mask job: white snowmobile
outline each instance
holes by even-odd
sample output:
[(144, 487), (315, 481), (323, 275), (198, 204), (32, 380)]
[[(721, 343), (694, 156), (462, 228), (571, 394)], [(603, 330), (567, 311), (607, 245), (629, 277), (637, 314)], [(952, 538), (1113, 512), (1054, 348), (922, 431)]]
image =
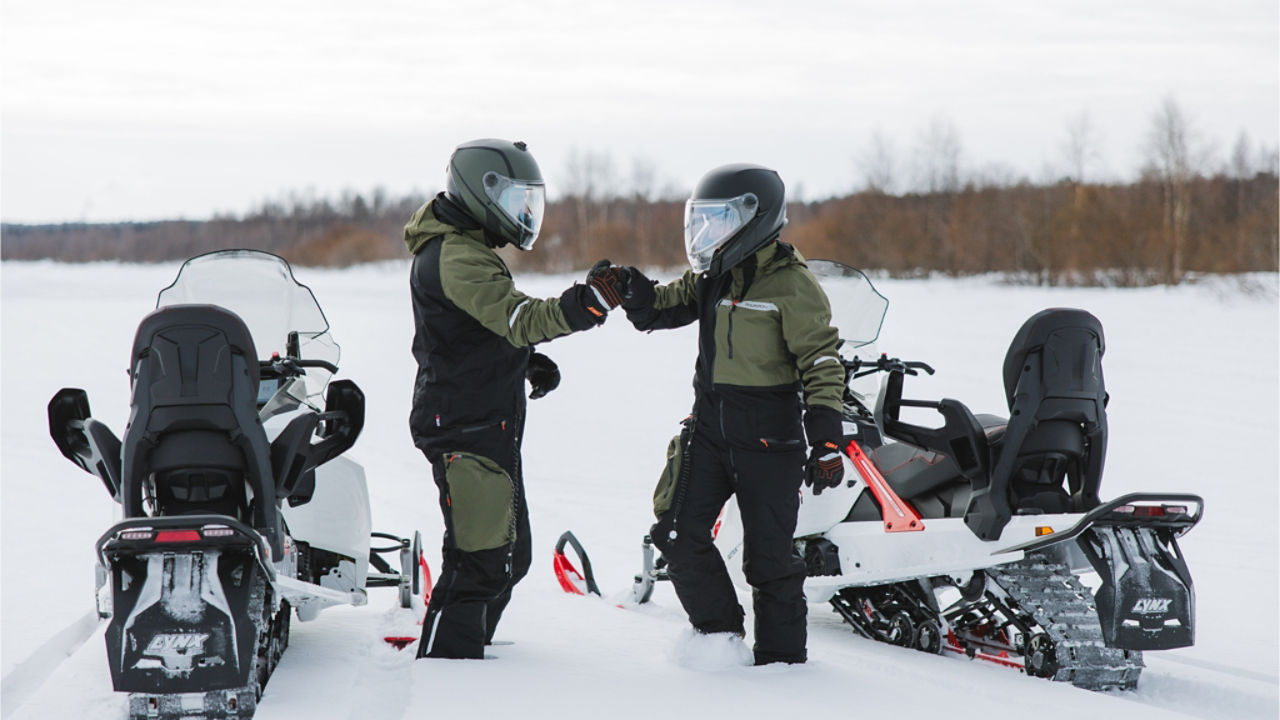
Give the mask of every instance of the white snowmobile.
[[(364, 395), (350, 379), (330, 382), (339, 354), (324, 315), (309, 288), (296, 282), (289, 264), (273, 254), (233, 249), (186, 260), (173, 284), (160, 292), (155, 310), (137, 328), (130, 365), (131, 411), (123, 442), (92, 416), (84, 389), (61, 389), (49, 403), (50, 433), (65, 457), (102, 480), (124, 516), (98, 540), (98, 615), (111, 618), (105, 639), (114, 689), (130, 693), (130, 718), (251, 718), (266, 683), (288, 643), (291, 608), (305, 622), (327, 606), (367, 604), (366, 587), (395, 586), (403, 608), (420, 589), (422, 558), (418, 533), (410, 540), (371, 531), (371, 516), (363, 467), (341, 455), (353, 445), (364, 423)], [(396, 573), (380, 553), (397, 553), (400, 567)], [(392, 540), (389, 546), (371, 548), (371, 536)]]
[[(859, 633), (870, 638), (933, 653), (949, 650), (1090, 689), (1135, 688), (1143, 665), (1140, 651), (1190, 646), (1194, 639), (1194, 589), (1176, 539), (1200, 521), (1204, 501), (1197, 495), (1136, 493), (1102, 503), (1098, 495), (1107, 440), (1106, 401), (1101, 365), (1104, 335), (1097, 319), (1082, 310), (1050, 309), (1032, 316), (1016, 335), (1002, 368), (1010, 416), (976, 415), (957, 400), (925, 401), (903, 399), (904, 376), (934, 372), (927, 364), (879, 356), (873, 350), (888, 304), (862, 272), (830, 261), (808, 261), (828, 295), (842, 340), (841, 355), (847, 378), (844, 406), (845, 483), (821, 492), (803, 486), (794, 545), (808, 568), (804, 594), (810, 602), (827, 601)], [(594, 586), (585, 553), (569, 532), (557, 547), (556, 571), (566, 592), (587, 592)], [(730, 500), (716, 526), (716, 542), (738, 587), (749, 589), (741, 567), (742, 528), (736, 503)], [(644, 537), (643, 566), (634, 586), (635, 602), (648, 602), (657, 581), (666, 580), (665, 562)], [(944, 426), (932, 429), (902, 421), (902, 408), (933, 410), (942, 415)], [(586, 572), (583, 578), (563, 552), (566, 542), (577, 551)], [(1092, 595), (1080, 578), (1095, 573), (1097, 589)], [(878, 392), (866, 383), (884, 378)]]

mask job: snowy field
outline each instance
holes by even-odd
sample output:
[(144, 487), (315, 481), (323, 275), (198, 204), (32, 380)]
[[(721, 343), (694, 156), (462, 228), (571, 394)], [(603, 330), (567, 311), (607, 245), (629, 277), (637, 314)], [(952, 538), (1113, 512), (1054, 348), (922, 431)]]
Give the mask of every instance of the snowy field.
[[(860, 639), (825, 605), (810, 605), (810, 662), (805, 666), (755, 668), (726, 665), (688, 648), (684, 618), (669, 586), (659, 586), (653, 607), (640, 612), (561, 593), (551, 571), (552, 546), (561, 531), (572, 528), (587, 547), (605, 595), (624, 593), (639, 568), (641, 537), (651, 522), (650, 497), (667, 442), (690, 407), (695, 329), (644, 335), (616, 316), (603, 328), (543, 345), (564, 373), (561, 389), (531, 404), (524, 460), (536, 559), (504, 619), (489, 661), (412, 661), (412, 651), (396, 653), (377, 639), (393, 615), (391, 591), (373, 591), (369, 607), (327, 610), (314, 623), (294, 623), (291, 644), (260, 705), (259, 720), (515, 717), (979, 717), (1002, 711), (1033, 712), (1036, 718), (1277, 718), (1279, 565), (1277, 448), (1280, 436), (1277, 278), (1268, 275), (1182, 287), (1127, 290), (1008, 287), (986, 279), (877, 282), (891, 303), (879, 348), (899, 357), (929, 361), (939, 374), (910, 384), (912, 397), (957, 397), (977, 411), (1003, 411), (1000, 367), (1009, 341), (1025, 317), (1050, 305), (1087, 308), (1101, 319), (1107, 334), (1106, 372), (1111, 430), (1103, 496), (1138, 490), (1190, 491), (1206, 497), (1206, 519), (1181, 542), (1197, 585), (1197, 646), (1148, 655), (1139, 689), (1123, 694), (1092, 693), (952, 656), (929, 656)], [(98, 482), (62, 458), (47, 435), (45, 406), (64, 385), (87, 389), (95, 416), (122, 434), (128, 410), (127, 360), (135, 327), (179, 267), (5, 262), (2, 267), (2, 449), (0, 453), (2, 718), (121, 718), (126, 702), (111, 692), (101, 630), (92, 614), (92, 545), (113, 520), (114, 506)], [(339, 270), (296, 269), (297, 278), (312, 287), (343, 350), (341, 376), (355, 379), (368, 394), (367, 428), (349, 456), (365, 464), (376, 528), (400, 534), (422, 529), (436, 570), (441, 522), (427, 464), (411, 443), (406, 425), (414, 372), (405, 264)], [(531, 295), (556, 296), (572, 278), (526, 276), (517, 283)]]

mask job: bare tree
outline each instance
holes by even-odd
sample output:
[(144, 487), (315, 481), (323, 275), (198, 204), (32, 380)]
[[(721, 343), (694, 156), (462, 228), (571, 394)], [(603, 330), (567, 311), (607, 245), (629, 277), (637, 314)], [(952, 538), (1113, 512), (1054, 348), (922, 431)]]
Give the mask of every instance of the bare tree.
[(653, 201), (655, 195), (656, 175), (656, 166), (652, 161), (641, 157), (632, 157), (630, 176), (629, 180), (631, 193), (636, 200)]
[(960, 173), (959, 169), (960, 143), (958, 132), (952, 122), (939, 114), (933, 117), (928, 127), (920, 136), (915, 152), (918, 187), (930, 193), (945, 192), (954, 192), (960, 188)]
[[(576, 200), (578, 227), (588, 257), (592, 256), (592, 236), (591, 227), (594, 222), (607, 223), (608, 199), (617, 197), (612, 158), (608, 153), (589, 150), (581, 151), (575, 147), (570, 150), (567, 166), (567, 193)], [(600, 214), (599, 219), (591, 218), (592, 210), (599, 208)]]
[(1239, 180), (1246, 180), (1251, 174), (1251, 145), (1247, 133), (1242, 130), (1238, 136), (1233, 148), (1228, 173), (1230, 177)]
[(594, 201), (607, 199), (616, 196), (616, 188), (614, 184), (614, 170), (612, 157), (608, 153), (591, 150), (581, 151), (575, 147), (570, 150), (566, 175), (568, 179), (566, 190), (568, 194)]
[(1067, 122), (1067, 136), (1061, 147), (1061, 152), (1072, 180), (1078, 183), (1085, 183), (1089, 169), (1101, 160), (1100, 141), (1098, 132), (1087, 112), (1082, 112)]
[(857, 161), (863, 181), (863, 190), (872, 192), (892, 193), (895, 180), (895, 168), (894, 153), (891, 143), (878, 128), (872, 134), (868, 143), (859, 156)]
[(1183, 256), (1190, 211), (1189, 185), (1193, 172), (1190, 146), (1191, 142), (1189, 124), (1181, 108), (1172, 96), (1167, 96), (1153, 116), (1148, 133), (1146, 147), (1149, 167), (1161, 185), (1163, 197), (1163, 225), (1165, 238), (1168, 245), (1168, 280), (1175, 283), (1180, 281), (1184, 272)]

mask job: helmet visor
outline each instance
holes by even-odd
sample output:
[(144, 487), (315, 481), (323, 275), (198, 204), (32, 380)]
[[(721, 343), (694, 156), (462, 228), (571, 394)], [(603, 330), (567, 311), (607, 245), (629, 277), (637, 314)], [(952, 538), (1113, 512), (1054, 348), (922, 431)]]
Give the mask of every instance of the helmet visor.
[(686, 203), (684, 224), (686, 252), (693, 271), (700, 273), (707, 270), (715, 253), (755, 216), (759, 205), (756, 197), (752, 192), (730, 199), (691, 199)]
[(534, 245), (542, 224), (545, 208), (545, 188), (543, 184), (513, 180), (494, 172), (488, 172), (483, 179), (484, 190), (500, 211), (518, 226), (519, 237), (517, 244), (522, 250), (528, 250)]

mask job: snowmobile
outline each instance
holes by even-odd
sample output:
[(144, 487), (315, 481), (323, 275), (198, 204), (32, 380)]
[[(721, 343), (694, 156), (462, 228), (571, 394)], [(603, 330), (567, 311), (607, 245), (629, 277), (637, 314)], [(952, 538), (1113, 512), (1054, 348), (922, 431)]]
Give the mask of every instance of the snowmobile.
[[(1201, 520), (1204, 502), (1197, 494), (1132, 493), (1104, 502), (1098, 497), (1107, 441), (1106, 394), (1101, 367), (1105, 339), (1098, 319), (1081, 309), (1048, 309), (1030, 317), (1015, 336), (1002, 367), (1008, 416), (976, 414), (956, 399), (918, 400), (903, 398), (905, 377), (935, 373), (928, 363), (891, 358), (874, 350), (889, 303), (862, 272), (831, 261), (809, 261), (809, 267), (827, 292), (841, 339), (840, 358), (846, 374), (843, 415), (844, 484), (824, 491), (802, 486), (794, 548), (806, 567), (805, 595), (809, 602), (827, 602), (859, 635), (931, 653), (954, 652), (1089, 689), (1134, 689), (1143, 666), (1142, 651), (1186, 647), (1194, 642), (1194, 587), (1177, 539)], [(583, 593), (595, 586), (585, 552), (569, 532), (556, 547), (556, 572), (565, 591)], [(738, 587), (749, 588), (737, 557), (742, 550), (742, 527), (735, 501), (728, 502), (715, 526), (715, 540)], [(642, 544), (642, 572), (634, 578), (633, 601), (649, 602), (656, 583), (667, 579), (665, 562), (646, 535)], [(941, 427), (908, 423), (906, 414), (940, 414)], [(579, 556), (586, 577), (563, 552), (567, 542)]]
[[(364, 395), (352, 380), (334, 380), (340, 351), (319, 304), (282, 258), (260, 251), (229, 250), (197, 256), (184, 262), (174, 282), (159, 293), (157, 308), (138, 325), (129, 368), (132, 389), (129, 422), (122, 440), (92, 415), (84, 389), (59, 390), (47, 407), (51, 437), (65, 457), (100, 480), (119, 506), (122, 518), (97, 541), (98, 614), (110, 619), (105, 637), (114, 689), (130, 693), (129, 718), (250, 718), (288, 642), (291, 613), (308, 622), (327, 606), (367, 604), (367, 587), (398, 587), (400, 606), (409, 607), (421, 584), (421, 539), (373, 533), (364, 469), (344, 456), (364, 427)], [(399, 572), (393, 567), (383, 554), (398, 555)]]

